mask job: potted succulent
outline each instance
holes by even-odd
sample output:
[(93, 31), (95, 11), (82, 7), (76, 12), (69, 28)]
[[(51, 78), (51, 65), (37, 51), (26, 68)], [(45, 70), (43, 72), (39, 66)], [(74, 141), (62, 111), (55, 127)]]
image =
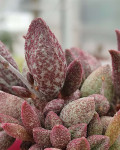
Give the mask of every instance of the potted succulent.
[[(94, 57), (82, 50), (74, 47), (63, 51), (55, 36), (46, 24), (40, 17), (31, 22), (26, 36), (24, 36), (25, 40), (25, 54), (26, 64), (27, 64), (23, 70), (23, 74), (20, 73), (16, 64), (9, 52), (3, 43), (0, 41), (0, 117), (0, 121), (1, 125), (0, 130), (0, 150), (9, 150), (13, 149), (22, 150), (120, 150), (120, 102), (119, 98), (120, 94), (120, 38), (120, 31), (116, 30), (118, 41), (118, 50), (111, 50), (109, 51), (112, 61), (112, 68), (108, 65), (101, 66), (100, 62)], [(18, 148), (14, 147), (17, 142)]]

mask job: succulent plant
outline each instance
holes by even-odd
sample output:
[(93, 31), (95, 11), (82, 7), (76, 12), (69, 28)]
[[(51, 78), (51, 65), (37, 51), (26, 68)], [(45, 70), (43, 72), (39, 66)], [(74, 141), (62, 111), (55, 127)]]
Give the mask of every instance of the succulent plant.
[(0, 42), (0, 117), (0, 150), (6, 150), (14, 143), (16, 139), (21, 141), (20, 150), (120, 150), (120, 80), (120, 31), (116, 30), (118, 45), (118, 50), (109, 50), (112, 60), (112, 67), (109, 65), (102, 66), (98, 60), (95, 57), (80, 49), (75, 47), (70, 48), (63, 51), (58, 41), (55, 36), (44, 21), (40, 17), (31, 22), (26, 36), (24, 36), (25, 42), (25, 54), (26, 64), (23, 70), (23, 74), (20, 73), (16, 64), (8, 50), (2, 42)]

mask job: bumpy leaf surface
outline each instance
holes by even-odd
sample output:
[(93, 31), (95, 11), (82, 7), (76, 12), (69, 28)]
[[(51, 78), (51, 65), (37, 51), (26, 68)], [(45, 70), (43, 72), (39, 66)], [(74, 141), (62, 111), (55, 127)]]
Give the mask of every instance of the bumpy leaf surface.
[(56, 38), (44, 21), (40, 18), (36, 18), (38, 19), (33, 20), (30, 26), (27, 34), (25, 37), (25, 56), (27, 63), (28, 67), (30, 70), (31, 74), (32, 74), (34, 79), (37, 83), (39, 87), (39, 88), (45, 95), (49, 95), (49, 99), (50, 97), (52, 98), (58, 94), (64, 83), (64, 82), (66, 75), (66, 63), (64, 54), (61, 47)]

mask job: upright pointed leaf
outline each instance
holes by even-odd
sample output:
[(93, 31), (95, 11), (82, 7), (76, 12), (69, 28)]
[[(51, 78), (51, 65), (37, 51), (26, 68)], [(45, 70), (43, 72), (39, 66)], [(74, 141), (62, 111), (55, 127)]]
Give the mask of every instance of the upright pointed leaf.
[(49, 95), (49, 98), (52, 98), (58, 94), (63, 85), (65, 79), (66, 73), (66, 63), (64, 54), (61, 47), (56, 38), (44, 21), (40, 18), (36, 18), (38, 19), (33, 20), (31, 24), (30, 25), (27, 35), (25, 37), (25, 56), (27, 63), (28, 67), (30, 71), (33, 76), (34, 80), (38, 83), (39, 88), (45, 95)]
[[(21, 80), (17, 78), (14, 74), (6, 69), (4, 69), (3, 65), (0, 61), (0, 90), (2, 90), (6, 92), (14, 94), (13, 90), (11, 88), (12, 86), (17, 85), (24, 86), (24, 85), (21, 81)], [(10, 64), (18, 70), (18, 67), (16, 63), (12, 57), (12, 56), (9, 52), (8, 50), (2, 42), (0, 40), (0, 55), (4, 57)]]
[(79, 89), (80, 85), (82, 81), (82, 77), (83, 73), (81, 64), (79, 60), (74, 60), (68, 67), (68, 68), (65, 81), (64, 85), (61, 92), (63, 94), (61, 95), (67, 96), (71, 95), (73, 93), (78, 89)]
[(120, 51), (112, 50), (109, 51), (112, 59), (112, 72), (114, 85), (115, 91), (118, 96), (120, 96)]
[(67, 64), (68, 67), (69, 65), (75, 58), (71, 51), (69, 49), (65, 49), (65, 56)]
[(28, 131), (28, 132), (32, 133), (33, 128), (42, 126), (40, 124), (40, 122), (39, 117), (35, 110), (26, 102), (25, 101), (22, 105), (22, 109), (21, 114), (22, 121), (24, 125)]

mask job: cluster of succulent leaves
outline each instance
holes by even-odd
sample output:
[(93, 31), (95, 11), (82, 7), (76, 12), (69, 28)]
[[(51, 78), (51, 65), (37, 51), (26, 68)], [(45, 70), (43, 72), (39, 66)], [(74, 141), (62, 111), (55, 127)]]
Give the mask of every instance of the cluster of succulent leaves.
[(0, 150), (5, 150), (14, 143), (15, 139), (19, 139), (22, 141), (21, 150), (120, 150), (120, 99), (119, 101), (120, 93), (120, 31), (116, 30), (118, 45), (118, 50), (111, 50), (109, 51), (112, 61), (112, 65), (101, 65), (97, 59), (81, 49), (73, 47), (64, 51), (62, 49), (56, 38), (44, 21), (40, 17), (31, 22), (26, 36), (24, 36), (25, 40), (25, 54), (26, 64), (23, 69), (23, 74), (20, 73), (16, 64), (8, 50), (2, 42), (0, 42), (0, 117)]

